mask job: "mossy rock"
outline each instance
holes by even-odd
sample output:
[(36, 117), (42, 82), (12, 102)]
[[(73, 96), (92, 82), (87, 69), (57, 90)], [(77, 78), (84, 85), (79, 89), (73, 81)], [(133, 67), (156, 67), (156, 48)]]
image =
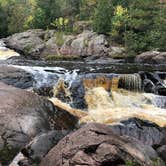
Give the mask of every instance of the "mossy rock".
[(4, 148), (0, 150), (0, 161), (2, 165), (8, 165), (10, 160), (11, 162), (12, 160), (19, 151), (19, 149), (15, 148), (11, 147), (13, 146), (6, 145), (3, 147)]

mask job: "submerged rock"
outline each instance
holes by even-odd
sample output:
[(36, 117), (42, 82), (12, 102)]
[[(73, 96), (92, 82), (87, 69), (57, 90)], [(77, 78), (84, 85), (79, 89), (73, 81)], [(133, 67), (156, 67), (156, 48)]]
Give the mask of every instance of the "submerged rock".
[(92, 123), (85, 126), (75, 132), (70, 134), (61, 140), (46, 156), (42, 161), (40, 165), (43, 166), (49, 166), (78, 165), (98, 166), (107, 165), (123, 165), (129, 162), (133, 164), (152, 166), (155, 160), (158, 166), (165, 165), (159, 158), (157, 154), (150, 146), (144, 145), (140, 142), (135, 139), (130, 138), (125, 136), (121, 137), (114, 134), (110, 128), (104, 125)]
[(9, 85), (12, 85), (19, 88), (25, 89), (29, 88), (33, 86), (33, 82), (34, 82), (33, 78), (31, 74), (26, 72), (26, 71), (16, 68), (9, 66), (4, 65), (0, 66), (0, 81), (5, 83)]

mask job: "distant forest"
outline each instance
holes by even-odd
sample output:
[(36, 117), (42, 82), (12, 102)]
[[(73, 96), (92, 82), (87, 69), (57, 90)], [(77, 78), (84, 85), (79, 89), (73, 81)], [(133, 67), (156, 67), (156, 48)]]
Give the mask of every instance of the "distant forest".
[(112, 42), (126, 47), (129, 53), (134, 54), (144, 51), (149, 50), (153, 50), (166, 51), (166, 5), (164, 1), (154, 0), (0, 0), (0, 38), (5, 37), (14, 33), (21, 32), (30, 29), (55, 29), (60, 32), (67, 33), (78, 33), (79, 31), (78, 27), (74, 26), (79, 22), (83, 22), (87, 26), (91, 27), (92, 30), (100, 34), (104, 34), (108, 36)]

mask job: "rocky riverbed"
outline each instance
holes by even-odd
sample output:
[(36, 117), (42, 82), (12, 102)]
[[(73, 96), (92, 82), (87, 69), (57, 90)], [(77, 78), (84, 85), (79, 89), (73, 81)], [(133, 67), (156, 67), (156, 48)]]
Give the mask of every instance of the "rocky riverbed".
[[(53, 39), (53, 31), (33, 30), (14, 35), (2, 40), (6, 43), (1, 43), (3, 56), (0, 61), (0, 126), (0, 165), (5, 166), (34, 166), (38, 165), (44, 166), (87, 165), (91, 166), (124, 165), (153, 165), (164, 166), (166, 163), (166, 112), (166, 67), (164, 63), (148, 64), (129, 63), (124, 60), (113, 60), (111, 56), (106, 53), (112, 49), (117, 50), (109, 45), (107, 40), (103, 35), (99, 36), (97, 34), (88, 31), (76, 36), (67, 36), (63, 46), (57, 48), (65, 55), (70, 53), (80, 57), (79, 61), (45, 61), (46, 56), (50, 48), (54, 53), (58, 46), (52, 45)], [(12, 53), (9, 59), (7, 54), (8, 48), (16, 50), (20, 53), (19, 57)], [(25, 52), (30, 45), (34, 47)], [(86, 50), (81, 43), (86, 44)], [(157, 57), (160, 53), (153, 53)], [(77, 48), (78, 53), (72, 49)], [(88, 44), (83, 43), (88, 39)], [(104, 58), (100, 55), (104, 52)], [(32, 57), (27, 59), (28, 54)], [(163, 53), (162, 58), (166, 56)], [(136, 61), (140, 61), (138, 57)], [(46, 46), (44, 41), (47, 41)], [(96, 56), (89, 56), (93, 54)]]

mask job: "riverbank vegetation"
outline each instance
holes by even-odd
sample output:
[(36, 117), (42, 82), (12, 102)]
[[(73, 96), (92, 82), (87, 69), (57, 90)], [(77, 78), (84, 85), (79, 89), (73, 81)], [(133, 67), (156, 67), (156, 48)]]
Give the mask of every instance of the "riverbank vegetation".
[(22, 32), (28, 29), (55, 29), (61, 33), (79, 33), (80, 27), (75, 26), (82, 22), (83, 29), (86, 28), (91, 29), (95, 31), (100, 34), (104, 34), (108, 36), (110, 40), (113, 44), (121, 45), (125, 47), (129, 55), (135, 55), (141, 52), (151, 50), (166, 51), (166, 12), (165, 3), (162, 3), (158, 0), (89, 0), (29, 0), (0, 0), (0, 38), (5, 37), (14, 33)]

